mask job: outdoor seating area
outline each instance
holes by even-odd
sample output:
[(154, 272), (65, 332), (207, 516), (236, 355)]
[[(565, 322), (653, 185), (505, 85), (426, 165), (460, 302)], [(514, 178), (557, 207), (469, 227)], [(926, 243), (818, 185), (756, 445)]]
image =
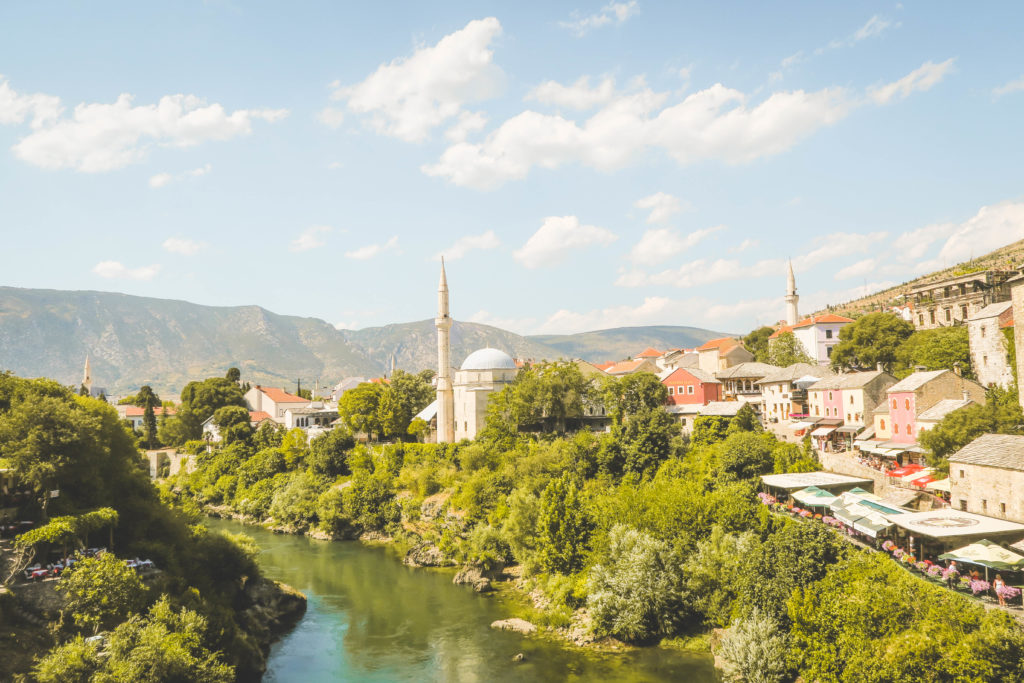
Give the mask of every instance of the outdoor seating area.
[[(820, 522), (836, 529), (852, 540), (857, 540), (868, 547), (885, 552), (909, 571), (921, 574), (923, 578), (977, 598), (996, 602), (1003, 607), (1021, 608), (1024, 583), (1024, 555), (989, 539), (997, 538), (1005, 544), (1018, 540), (1024, 546), (1024, 526), (1013, 522), (945, 509), (914, 513), (858, 487), (834, 494), (814, 484), (801, 489), (786, 491), (778, 497), (767, 491), (757, 493), (760, 502), (779, 514)], [(920, 476), (920, 469), (902, 476)], [(767, 475), (764, 480), (779, 475)]]
[[(26, 581), (38, 581), (50, 578), (58, 578), (65, 570), (69, 569), (76, 563), (86, 558), (95, 557), (107, 552), (106, 547), (82, 549), (54, 562), (44, 565), (37, 563), (26, 568), (23, 573)], [(156, 569), (155, 563), (149, 559), (136, 558), (125, 560), (125, 564), (130, 568), (138, 570)]]

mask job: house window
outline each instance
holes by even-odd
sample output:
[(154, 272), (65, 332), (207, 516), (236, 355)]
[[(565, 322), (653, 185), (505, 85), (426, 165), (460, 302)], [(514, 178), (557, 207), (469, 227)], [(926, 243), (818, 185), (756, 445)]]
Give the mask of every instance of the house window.
[(922, 327), (925, 323), (924, 316), (923, 312), (922, 314), (919, 314), (919, 323)]
[(906, 427), (906, 434), (908, 435), (912, 435), (913, 433), (913, 425), (909, 423)]
[(818, 406), (815, 406), (814, 409), (814, 415), (817, 416), (819, 415), (819, 410)]
[(987, 366), (987, 355), (984, 355), (983, 358), (983, 366)]
[(964, 306), (961, 306), (961, 315), (962, 319), (966, 320), (968, 316), (968, 308), (966, 305), (962, 305)]
[(825, 335), (826, 339), (832, 339), (833, 337), (833, 330), (829, 329), (825, 331)]
[(1001, 514), (1005, 515), (1006, 513), (1006, 504), (1004, 503), (1000, 503), (1000, 510)]
[(945, 308), (945, 319), (948, 323), (952, 320), (952, 316), (951, 309), (947, 308), (946, 310)]
[(965, 477), (965, 471), (961, 469), (959, 472), (960, 479)]
[(827, 357), (831, 357), (833, 351), (833, 347), (832, 346), (828, 346), (826, 349), (826, 351)]
[(966, 499), (960, 499), (959, 502), (959, 506), (961, 511), (966, 511), (967, 509), (967, 503)]
[(933, 324), (935, 323), (935, 311), (930, 309), (929, 313), (930, 319), (930, 323)]
[(668, 395), (672, 396), (673, 394), (674, 396), (674, 387), (670, 386), (668, 388)]
[(831, 401), (833, 400), (833, 394), (830, 390), (828, 393), (828, 400)]
[(892, 399), (892, 407), (893, 409), (897, 409), (898, 408), (898, 404), (896, 398)]
[(987, 501), (988, 500), (984, 499), (981, 501), (982, 505), (982, 511), (987, 510)]
[(853, 395), (850, 395), (849, 399), (849, 403), (852, 405), (854, 403), (854, 399)]
[(906, 400), (905, 398), (905, 408), (906, 410), (910, 410), (910, 402), (908, 397)]
[(882, 418), (880, 421), (880, 430), (884, 431), (886, 427), (884, 418), (883, 420)]
[(899, 426), (898, 424), (894, 424), (893, 426), (894, 430), (894, 434), (898, 434), (899, 432)]
[(694, 393), (694, 386), (692, 385), (687, 385), (687, 394), (689, 395), (693, 395)]
[(986, 328), (983, 324), (980, 327), (980, 334), (982, 338), (985, 338), (986, 334)]

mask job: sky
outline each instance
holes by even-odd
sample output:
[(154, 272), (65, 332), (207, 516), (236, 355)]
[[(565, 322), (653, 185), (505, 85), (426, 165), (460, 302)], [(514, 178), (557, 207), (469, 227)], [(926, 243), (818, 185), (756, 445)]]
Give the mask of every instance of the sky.
[(566, 333), (633, 325), (690, 325), (738, 333), (784, 318), (785, 262), (792, 258), (803, 312), (859, 296), (1024, 238), (1024, 47), (1024, 3), (744, 3), (612, 2), (288, 3), (188, 0), (174, 3), (2, 3), (0, 12), (0, 286), (111, 291), (221, 306), (257, 304), (278, 313), (314, 317), (351, 329), (433, 317), (440, 254), (446, 258), (453, 317), (525, 333)]

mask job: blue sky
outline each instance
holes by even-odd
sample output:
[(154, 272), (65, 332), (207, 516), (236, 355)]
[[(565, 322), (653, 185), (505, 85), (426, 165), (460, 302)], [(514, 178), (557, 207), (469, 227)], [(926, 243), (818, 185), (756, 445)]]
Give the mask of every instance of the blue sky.
[(1024, 118), (1024, 5), (1006, 2), (975, 10), (952, 4), (797, 3), (626, 3), (424, 3), (390, 4), (194, 2), (166, 3), (6, 3), (0, 6), (0, 228), (5, 256), (0, 285), (107, 290), (219, 305), (257, 304), (279, 313), (317, 317), (348, 328), (432, 317), (439, 253), (447, 254), (453, 315), (522, 332), (570, 332), (626, 325), (677, 324), (740, 332), (783, 317), (784, 260), (793, 257), (803, 310), (842, 301), (1024, 237), (1020, 123)]

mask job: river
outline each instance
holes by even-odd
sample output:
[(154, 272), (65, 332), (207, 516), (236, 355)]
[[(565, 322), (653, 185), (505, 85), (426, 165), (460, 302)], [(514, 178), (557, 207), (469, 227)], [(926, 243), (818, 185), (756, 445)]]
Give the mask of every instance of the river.
[[(680, 681), (703, 683), (717, 680), (710, 657), (657, 648), (638, 648), (625, 653), (604, 654), (565, 648), (546, 640), (488, 628), (491, 622), (512, 616), (501, 596), (476, 594), (470, 587), (452, 585), (453, 571), (406, 568), (391, 548), (370, 546), (355, 542), (321, 542), (304, 537), (279, 534), (225, 520), (209, 520), (211, 528), (242, 531), (253, 537), (261, 549), (260, 564), (265, 575), (293, 586), (308, 596), (308, 611), (295, 629), (272, 647), (265, 681), (315, 683), (334, 681), (574, 681)], [(512, 663), (517, 652), (525, 654), (524, 662)]]

